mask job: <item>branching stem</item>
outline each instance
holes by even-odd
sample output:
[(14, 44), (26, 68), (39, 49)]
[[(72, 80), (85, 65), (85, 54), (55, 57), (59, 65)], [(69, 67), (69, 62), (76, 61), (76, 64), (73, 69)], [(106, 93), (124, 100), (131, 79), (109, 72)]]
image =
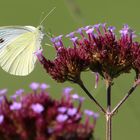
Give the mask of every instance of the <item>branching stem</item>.
[(112, 113), (111, 111), (112, 117), (118, 110), (122, 105), (128, 98), (133, 92), (136, 88), (137, 86), (138, 85), (133, 85), (129, 91), (128, 92), (123, 98), (116, 106), (112, 111)]
[(92, 95), (87, 89), (81, 80), (79, 83), (78, 81), (78, 84), (88, 96), (100, 109), (105, 115), (106, 119), (106, 140), (112, 140), (112, 118), (118, 110), (128, 98), (133, 92), (136, 88), (138, 84), (139, 83), (135, 83), (130, 89), (120, 102), (115, 106), (113, 110), (111, 108), (111, 85), (112, 85), (111, 83), (107, 83), (106, 89), (107, 99), (107, 107), (106, 111)]
[(79, 84), (79, 85), (88, 96), (91, 100), (95, 102), (95, 103), (100, 109), (105, 115), (106, 113), (105, 109), (100, 105), (100, 104), (92, 95), (87, 89), (83, 83), (84, 82), (81, 82), (77, 84)]

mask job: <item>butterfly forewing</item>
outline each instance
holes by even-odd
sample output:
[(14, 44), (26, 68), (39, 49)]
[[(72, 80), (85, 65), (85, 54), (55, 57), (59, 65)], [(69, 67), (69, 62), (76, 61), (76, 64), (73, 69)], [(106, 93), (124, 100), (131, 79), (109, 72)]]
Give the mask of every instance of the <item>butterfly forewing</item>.
[[(11, 74), (16, 75), (22, 75), (20, 76), (28, 75), (34, 68), (35, 63), (36, 61), (36, 57), (34, 54), (35, 51), (40, 48), (40, 39), (42, 36), (42, 34), (36, 27), (34, 31), (33, 29), (35, 28), (31, 26), (28, 26), (24, 28), (11, 28), (1, 29), (0, 27), (0, 34), (1, 32), (0, 38), (2, 38), (5, 40), (2, 44), (2, 46), (0, 43), (0, 64), (2, 68), (3, 69)], [(14, 34), (12, 34), (12, 29), (13, 31)], [(3, 32), (3, 36), (2, 34)], [(30, 28), (31, 27), (33, 28)]]
[(0, 45), (0, 49), (7, 45), (7, 44), (11, 42), (15, 39), (17, 39), (15, 38), (22, 34), (29, 32), (31, 32), (31, 31), (27, 29), (29, 28), (25, 28), (18, 26), (20, 27), (16, 26), (18, 27), (13, 27), (12, 29), (12, 26), (7, 26), (3, 27), (0, 27), (0, 37), (3, 41)]

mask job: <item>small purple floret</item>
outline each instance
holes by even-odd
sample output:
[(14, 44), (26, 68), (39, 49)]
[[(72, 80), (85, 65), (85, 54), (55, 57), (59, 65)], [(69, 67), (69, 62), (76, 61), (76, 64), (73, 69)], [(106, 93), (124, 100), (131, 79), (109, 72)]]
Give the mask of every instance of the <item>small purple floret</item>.
[(35, 91), (39, 88), (39, 83), (34, 82), (30, 84), (30, 88)]
[(7, 89), (4, 89), (0, 90), (0, 96), (5, 96), (7, 93)]
[(45, 90), (51, 86), (44, 83), (43, 82), (40, 86), (41, 89), (44, 90)]
[(106, 23), (101, 24), (102, 27), (105, 28), (106, 27)]
[(120, 31), (121, 35), (125, 35), (128, 34), (128, 30), (124, 29), (123, 29), (121, 30)]
[(77, 100), (79, 100), (79, 95), (75, 93), (76, 94), (73, 94), (71, 95), (72, 99)]
[(68, 34), (67, 33), (66, 37), (73, 38), (74, 38), (74, 36), (75, 32), (72, 32)]
[(89, 110), (85, 110), (84, 112), (87, 116), (91, 117), (91, 116), (95, 119), (97, 119), (99, 116), (99, 114), (97, 113), (92, 112), (94, 111)]
[(55, 38), (59, 41), (60, 40), (62, 40), (63, 35), (60, 35)]
[(72, 117), (72, 116), (76, 115), (77, 111), (77, 108), (69, 108), (67, 112), (68, 115)]
[(70, 87), (67, 87), (63, 89), (63, 95), (64, 95), (66, 100), (69, 101), (70, 97), (70, 92), (74, 89)]
[(15, 94), (20, 96), (23, 92), (24, 94), (24, 89), (20, 89), (18, 90), (17, 90)]
[(83, 30), (87, 31), (91, 26), (92, 25), (88, 25), (88, 26), (83, 27)]
[(2, 115), (0, 115), (0, 124), (2, 124), (4, 120), (4, 116)]
[(61, 42), (59, 41), (57, 42), (55, 42), (55, 44), (57, 47), (61, 47)]
[(64, 114), (59, 114), (56, 118), (57, 121), (61, 123), (66, 121), (68, 118), (68, 116)]
[(66, 107), (59, 107), (58, 110), (58, 112), (63, 113), (64, 113), (68, 110), (67, 109)]
[(78, 101), (82, 102), (86, 99), (84, 97), (80, 97), (79, 95), (75, 93), (76, 94), (71, 95), (72, 99), (76, 100), (80, 100)]
[(4, 97), (2, 96), (0, 96), (0, 104), (4, 99)]
[(88, 116), (93, 116), (94, 112), (90, 110), (85, 110), (84, 113)]
[(95, 90), (98, 86), (99, 78), (99, 75), (96, 71), (95, 76)]
[(63, 93), (66, 95), (70, 93), (73, 89), (74, 88), (68, 87), (67, 87), (63, 89)]
[(99, 118), (99, 114), (97, 113), (93, 113), (93, 117), (94, 119), (98, 119)]
[(49, 40), (53, 43), (55, 43), (56, 39), (57, 38), (52, 38)]
[(81, 102), (83, 102), (85, 99), (85, 97), (80, 97), (79, 100)]
[(37, 113), (42, 113), (40, 112), (44, 111), (44, 108), (41, 104), (37, 103), (36, 104), (32, 104), (31, 107), (33, 111)]
[(22, 104), (18, 102), (13, 102), (12, 106), (11, 104), (10, 106), (10, 110), (20, 110), (22, 108)]
[(74, 44), (78, 39), (78, 37), (74, 37), (70, 39)]
[(48, 130), (47, 130), (49, 134), (51, 134), (55, 131), (54, 130), (53, 128), (48, 128)]
[(113, 31), (117, 28), (113, 26), (109, 26), (111, 27), (108, 27), (108, 30), (112, 32), (115, 32)]
[(83, 116), (79, 113), (77, 113), (75, 117), (76, 119), (77, 120), (78, 120)]
[(54, 43), (60, 40), (62, 40), (63, 35), (60, 35), (56, 37), (50, 39), (52, 43)]
[(17, 94), (13, 94), (15, 95), (10, 96), (11, 99), (15, 101), (17, 99), (18, 95)]
[(96, 24), (92, 27), (96, 27), (94, 28), (99, 29), (99, 26), (100, 28), (101, 24)]
[(43, 59), (42, 58), (42, 54), (43, 50), (42, 49), (38, 49), (34, 54), (36, 55), (39, 60)]
[(82, 34), (82, 31), (85, 29), (82, 27), (80, 28), (75, 32)]
[(94, 30), (94, 28), (91, 28), (87, 30), (86, 33), (87, 34), (92, 34)]
[(127, 24), (125, 24), (122, 29), (123, 30), (120, 30), (121, 35), (125, 35), (124, 36), (130, 33), (132, 33), (132, 31)]

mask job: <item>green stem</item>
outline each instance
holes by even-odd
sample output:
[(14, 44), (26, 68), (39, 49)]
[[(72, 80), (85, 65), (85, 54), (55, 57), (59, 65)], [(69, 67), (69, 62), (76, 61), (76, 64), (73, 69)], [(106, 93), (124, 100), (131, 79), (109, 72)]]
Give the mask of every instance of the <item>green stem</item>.
[(106, 117), (106, 140), (112, 140), (112, 120), (111, 107), (111, 84), (108, 84), (107, 87), (107, 104)]
[(95, 103), (105, 115), (106, 113), (105, 109), (99, 104), (99, 103), (90, 93), (84, 85), (83, 82), (80, 82), (78, 83), (79, 85), (88, 96), (91, 100), (95, 102)]
[(128, 98), (133, 92), (136, 88), (137, 86), (137, 84), (134, 84), (132, 87), (123, 98), (116, 106), (112, 111), (113, 112), (111, 112), (113, 116), (121, 106)]

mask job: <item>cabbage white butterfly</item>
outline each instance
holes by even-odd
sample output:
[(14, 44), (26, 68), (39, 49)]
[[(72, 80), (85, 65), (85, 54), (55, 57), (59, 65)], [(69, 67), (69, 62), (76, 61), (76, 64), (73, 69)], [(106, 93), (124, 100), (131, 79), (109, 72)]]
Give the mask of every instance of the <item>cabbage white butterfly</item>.
[(37, 59), (35, 55), (34, 54), (37, 50), (41, 48), (41, 42), (43, 38), (42, 26), (41, 25), (48, 16), (55, 8), (53, 8), (41, 22), (39, 26), (37, 28), (32, 26), (8, 26), (0, 27), (0, 65), (2, 68), (4, 70), (9, 73), (13, 75), (25, 76), (32, 72), (35, 66), (36, 61)]

